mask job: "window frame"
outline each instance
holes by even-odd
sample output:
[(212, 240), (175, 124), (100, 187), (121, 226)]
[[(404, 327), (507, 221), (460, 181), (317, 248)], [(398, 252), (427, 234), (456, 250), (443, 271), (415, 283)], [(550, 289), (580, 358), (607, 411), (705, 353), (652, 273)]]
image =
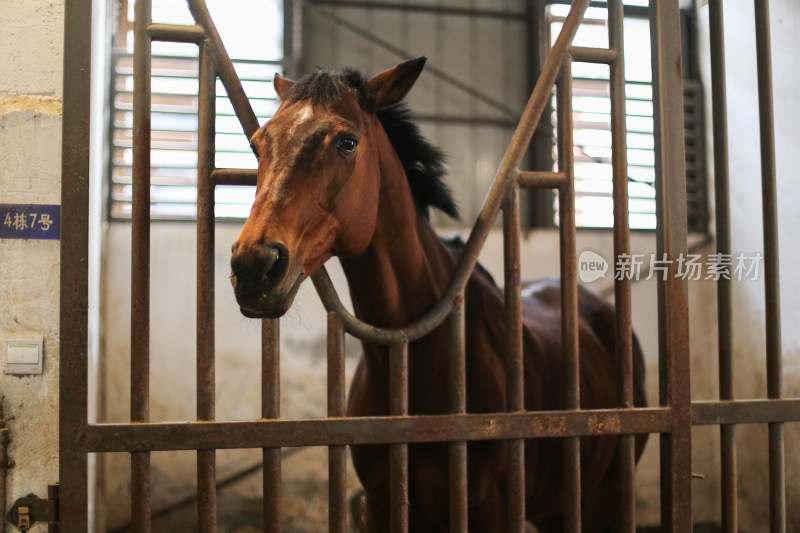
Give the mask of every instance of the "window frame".
[[(697, 26), (695, 4), (692, 0), (691, 5), (680, 9), (684, 82), (684, 94), (690, 93), (691, 99), (685, 97), (685, 105), (697, 106), (694, 116), (699, 119), (695, 126), (691, 146), (692, 161), (690, 160), (689, 142), (687, 138), (687, 169), (690, 161), (695, 175), (687, 176), (688, 228), (691, 233), (708, 233), (710, 218), (708, 202), (708, 183), (704, 124), (706, 120), (697, 43)], [(533, 0), (529, 23), (530, 85), (532, 89), (542, 69), (550, 48), (550, 31), (546, 10), (548, 6), (555, 4), (569, 5), (571, 0)], [(554, 129), (550, 120), (542, 120), (534, 133), (528, 155), (528, 164), (532, 170), (551, 171), (554, 165)], [(555, 192), (551, 190), (527, 190), (529, 207), (527, 221), (531, 229), (557, 229), (554, 205)], [(649, 19), (649, 7), (625, 5), (623, 9), (624, 17)], [(611, 227), (577, 226), (582, 231), (611, 231)], [(630, 228), (634, 232), (652, 233), (656, 228)], [(553, 111), (552, 103), (545, 108), (542, 118), (551, 116)], [(589, 6), (605, 8), (608, 3), (592, 1)]]
[[(115, 160), (115, 151), (124, 147), (116, 143), (115, 133), (121, 129), (115, 123), (116, 115), (126, 109), (117, 105), (118, 93), (115, 86), (118, 76), (117, 65), (119, 58), (128, 56), (128, 38), (133, 28), (132, 22), (128, 20), (129, 5), (133, 0), (118, 0), (109, 3), (111, 11), (112, 29), (108, 43), (109, 48), (106, 70), (110, 80), (107, 89), (108, 111), (105, 123), (105, 136), (106, 148), (104, 185), (105, 219), (110, 222), (128, 222), (132, 219), (129, 214), (120, 213), (119, 205), (128, 202), (115, 198), (115, 187), (124, 183), (115, 181), (115, 170), (129, 168), (128, 164), (119, 165)], [(233, 59), (234, 64), (259, 64), (274, 68), (283, 76), (294, 77), (300, 69), (302, 57), (302, 44), (295, 32), (302, 21), (302, 8), (297, 1), (283, 0), (280, 4), (282, 8), (283, 39), (280, 43), (282, 54), (279, 58), (272, 60)], [(178, 214), (178, 210), (168, 213), (155, 213), (152, 207), (155, 203), (151, 196), (151, 220), (161, 222), (194, 222), (197, 218), (196, 210), (191, 214)], [(217, 214), (215, 218), (220, 222), (231, 222), (240, 223), (247, 217), (247, 213), (233, 215)], [(176, 55), (175, 59), (189, 62), (198, 60), (193, 54)], [(179, 184), (174, 187), (189, 189), (196, 189), (196, 177), (191, 184)], [(224, 90), (218, 89), (217, 103), (227, 101)], [(259, 113), (260, 120), (268, 119), (277, 107), (276, 104), (273, 109), (265, 115), (263, 111)], [(230, 114), (221, 112), (217, 109), (217, 120), (232, 118)], [(178, 202), (166, 201), (165, 205), (191, 204), (190, 200)], [(234, 150), (235, 153), (250, 153), (249, 143), (245, 143), (246, 149)], [(239, 73), (244, 85), (248, 80), (246, 75)], [(218, 130), (217, 134), (232, 133)], [(225, 202), (215, 201), (217, 207)], [(271, 82), (271, 78), (257, 81)], [(221, 87), (221, 80), (217, 79), (218, 88)], [(154, 60), (159, 58), (154, 53)], [(225, 153), (231, 150), (220, 150)], [(270, 98), (255, 98), (265, 100)]]

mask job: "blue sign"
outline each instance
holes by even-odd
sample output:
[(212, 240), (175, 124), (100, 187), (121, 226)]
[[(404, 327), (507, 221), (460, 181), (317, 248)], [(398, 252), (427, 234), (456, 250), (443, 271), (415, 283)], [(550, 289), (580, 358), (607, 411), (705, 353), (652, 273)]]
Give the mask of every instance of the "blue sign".
[(0, 239), (60, 239), (61, 205), (10, 204), (0, 204)]

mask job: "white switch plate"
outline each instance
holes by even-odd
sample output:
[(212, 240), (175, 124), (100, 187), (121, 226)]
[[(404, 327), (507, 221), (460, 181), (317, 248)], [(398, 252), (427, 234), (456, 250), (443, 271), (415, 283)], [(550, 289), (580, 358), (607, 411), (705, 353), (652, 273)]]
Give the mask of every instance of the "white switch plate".
[(3, 349), (4, 373), (19, 375), (42, 374), (43, 370), (43, 336), (18, 339), (9, 339), (3, 341)]

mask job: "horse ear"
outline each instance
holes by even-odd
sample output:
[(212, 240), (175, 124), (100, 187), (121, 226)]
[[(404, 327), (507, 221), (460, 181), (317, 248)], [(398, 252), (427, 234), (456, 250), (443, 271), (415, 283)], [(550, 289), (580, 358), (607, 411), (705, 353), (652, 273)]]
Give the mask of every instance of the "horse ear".
[(376, 76), (366, 83), (364, 90), (367, 98), (379, 108), (394, 104), (402, 100), (410, 90), (420, 74), (426, 62), (425, 56), (404, 62)]
[(294, 81), (287, 78), (282, 77), (276, 73), (273, 82), (275, 90), (279, 98), (283, 100), (286, 93), (295, 83)]

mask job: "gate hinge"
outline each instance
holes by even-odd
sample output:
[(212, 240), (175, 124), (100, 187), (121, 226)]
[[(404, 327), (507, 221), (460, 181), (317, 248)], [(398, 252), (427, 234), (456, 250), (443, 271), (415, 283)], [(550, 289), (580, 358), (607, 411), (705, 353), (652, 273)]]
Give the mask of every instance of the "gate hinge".
[(59, 484), (48, 485), (48, 499), (40, 498), (33, 494), (17, 499), (7, 514), (6, 520), (20, 531), (29, 531), (36, 522), (49, 523), (48, 532), (58, 531), (59, 515)]

